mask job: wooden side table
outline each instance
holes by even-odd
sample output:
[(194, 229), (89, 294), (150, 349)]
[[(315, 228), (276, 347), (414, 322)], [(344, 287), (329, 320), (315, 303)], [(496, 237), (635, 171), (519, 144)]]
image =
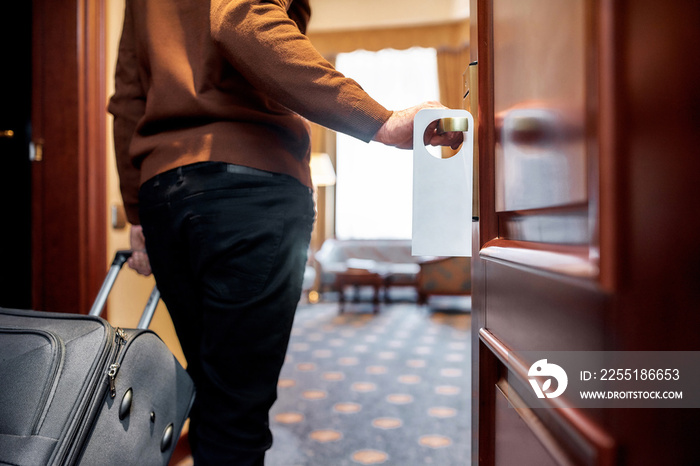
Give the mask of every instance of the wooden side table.
[(339, 291), (339, 313), (344, 313), (345, 297), (345, 288), (348, 286), (370, 286), (374, 289), (373, 302), (373, 313), (377, 314), (379, 311), (380, 300), (379, 299), (380, 290), (383, 286), (383, 277), (378, 273), (363, 269), (350, 269), (336, 274), (336, 286)]

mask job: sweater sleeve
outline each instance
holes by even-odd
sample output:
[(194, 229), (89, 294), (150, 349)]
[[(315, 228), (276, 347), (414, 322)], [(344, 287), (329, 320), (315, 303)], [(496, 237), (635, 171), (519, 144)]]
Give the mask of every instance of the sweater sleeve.
[(210, 13), (211, 31), (212, 37), (222, 53), (243, 76), (264, 93), (289, 109), (314, 122), (368, 142), (392, 113), (371, 98), (355, 81), (344, 76), (325, 60), (302, 32), (308, 19), (308, 3), (301, 2), (306, 8), (296, 6), (294, 0), (212, 0)]
[(129, 152), (129, 147), (138, 123), (144, 114), (146, 106), (146, 98), (139, 74), (138, 62), (135, 46), (134, 30), (130, 6), (132, 2), (127, 1), (126, 6), (124, 23), (119, 48), (115, 76), (115, 91), (109, 102), (108, 110), (114, 117), (113, 129), (115, 153), (120, 182), (120, 188), (127, 218), (131, 224), (139, 224), (138, 211), (138, 192), (140, 184), (140, 170), (132, 161)]
[(292, 1), (288, 8), (288, 14), (290, 18), (294, 21), (302, 34), (306, 34), (307, 27), (310, 19), (311, 11), (308, 1)]

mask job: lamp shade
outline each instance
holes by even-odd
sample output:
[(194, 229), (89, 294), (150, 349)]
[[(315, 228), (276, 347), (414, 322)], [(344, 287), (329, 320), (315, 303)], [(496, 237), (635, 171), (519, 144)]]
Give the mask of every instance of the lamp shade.
[(318, 187), (335, 185), (336, 180), (336, 175), (328, 153), (314, 152), (311, 154), (310, 167), (313, 185)]

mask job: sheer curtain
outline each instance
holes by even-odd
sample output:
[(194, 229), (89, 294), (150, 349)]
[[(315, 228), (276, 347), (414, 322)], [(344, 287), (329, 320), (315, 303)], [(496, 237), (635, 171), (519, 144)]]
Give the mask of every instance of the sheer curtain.
[[(393, 148), (374, 142), (368, 144), (342, 134), (337, 135), (336, 236), (341, 239), (407, 239), (411, 237), (412, 181), (412, 151)], [(407, 50), (386, 49), (377, 52), (359, 51), (337, 55), (336, 68), (359, 83), (366, 91), (388, 109), (402, 109), (426, 100), (439, 100), (439, 91), (436, 50), (431, 48), (412, 48)]]

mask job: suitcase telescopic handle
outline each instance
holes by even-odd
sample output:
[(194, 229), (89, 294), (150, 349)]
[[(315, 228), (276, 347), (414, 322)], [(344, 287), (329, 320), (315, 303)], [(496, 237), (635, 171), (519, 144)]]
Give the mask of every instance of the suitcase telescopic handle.
[[(132, 255), (132, 251), (128, 250), (118, 250), (95, 300), (89, 313), (92, 317), (101, 315), (106, 303), (107, 298), (123, 266)], [(140, 319), (137, 329), (147, 329), (153, 317), (155, 310), (160, 299), (160, 293), (156, 285), (154, 286)]]
[(149, 326), (155, 312), (157, 306), (160, 300), (160, 293), (156, 285), (154, 285), (139, 322), (136, 328), (143, 329), (147, 329)]

